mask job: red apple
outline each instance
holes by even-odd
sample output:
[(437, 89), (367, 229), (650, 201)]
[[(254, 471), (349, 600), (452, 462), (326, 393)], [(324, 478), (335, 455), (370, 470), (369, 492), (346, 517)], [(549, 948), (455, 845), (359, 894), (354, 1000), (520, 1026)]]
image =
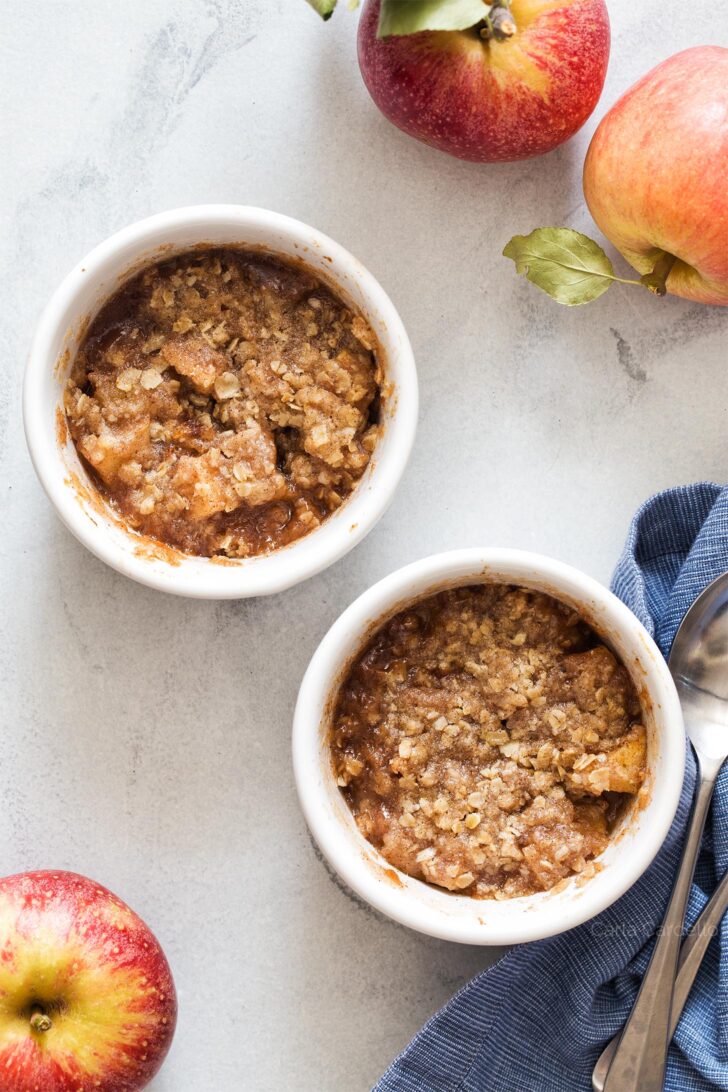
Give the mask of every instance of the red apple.
[(40, 871), (0, 878), (0, 1089), (7, 1092), (136, 1092), (146, 1086), (159, 1067), (170, 1046), (176, 1019), (176, 996), (170, 969), (159, 943), (138, 916), (116, 896), (97, 883), (71, 872)]
[(483, 40), (477, 27), (461, 31), (425, 31), (409, 35), (377, 38), (380, 0), (366, 0), (358, 31), (359, 62), (364, 81), (374, 101), (387, 118), (409, 135), (459, 158), (481, 162), (512, 161), (546, 153), (572, 136), (592, 113), (602, 90), (609, 56), (610, 36), (608, 13), (604, 0), (512, 0), (509, 10), (517, 29), (507, 40)]
[(598, 226), (637, 271), (651, 272), (658, 262), (671, 268), (665, 284), (669, 293), (705, 303), (728, 305), (728, 49), (715, 46), (689, 48), (658, 65), (625, 93), (600, 123), (588, 151), (584, 171), (584, 190), (589, 209)]

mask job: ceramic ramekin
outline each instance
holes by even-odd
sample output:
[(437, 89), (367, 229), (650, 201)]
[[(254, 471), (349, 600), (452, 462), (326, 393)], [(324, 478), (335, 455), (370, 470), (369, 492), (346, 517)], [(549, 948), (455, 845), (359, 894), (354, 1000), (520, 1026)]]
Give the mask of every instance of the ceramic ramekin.
[[(664, 840), (676, 810), (683, 780), (685, 755), (684, 730), (679, 700), (667, 665), (650, 636), (632, 612), (605, 587), (572, 567), (539, 555), (512, 550), (470, 549), (438, 554), (398, 570), (366, 591), (335, 622), (314, 654), (301, 685), (294, 718), (293, 759), (298, 794), (309, 827), (330, 864), (353, 890), (384, 914), (405, 925), (432, 936), (470, 944), (499, 945), (532, 941), (565, 931), (593, 917), (620, 897), (647, 868)], [(609, 644), (629, 670), (642, 699), (648, 736), (648, 776), (641, 796), (622, 819), (590, 879), (574, 877), (562, 889), (504, 901), (479, 900), (443, 891), (395, 870), (361, 835), (334, 779), (327, 738), (332, 707), (339, 684), (350, 663), (375, 628), (407, 604), (446, 588), (481, 582), (507, 582), (546, 592), (575, 608)]]
[[(125, 575), (159, 590), (201, 598), (238, 598), (268, 594), (288, 588), (329, 566), (362, 540), (386, 510), (404, 470), (415, 435), (418, 400), (416, 372), (410, 342), (394, 306), (375, 278), (345, 249), (319, 231), (289, 217), (258, 208), (233, 205), (203, 205), (161, 213), (123, 229), (98, 246), (71, 271), (54, 294), (39, 323), (26, 370), (24, 390), (24, 422), (30, 454), (41, 483), (65, 524), (95, 555)], [(63, 386), (79, 341), (104, 302), (129, 278), (148, 265), (200, 244), (239, 245), (302, 261), (367, 320), (378, 340), (384, 361), (385, 385), (382, 401), (382, 436), (366, 472), (349, 500), (317, 530), (286, 547), (266, 555), (238, 561), (197, 558), (154, 547), (149, 540), (129, 531), (101, 499), (90, 481), (63, 424)]]

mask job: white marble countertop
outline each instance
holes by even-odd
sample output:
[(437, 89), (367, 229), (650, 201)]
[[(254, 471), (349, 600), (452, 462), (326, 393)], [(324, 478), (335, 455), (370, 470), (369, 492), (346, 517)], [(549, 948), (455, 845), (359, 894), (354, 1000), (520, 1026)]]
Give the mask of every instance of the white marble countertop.
[[(443, 548), (476, 544), (519, 546), (550, 553), (608, 581), (634, 507), (655, 489), (692, 480), (727, 478), (726, 375), (728, 313), (617, 286), (589, 308), (562, 309), (516, 275), (500, 252), (509, 235), (553, 222), (593, 230), (581, 199), (580, 168), (596, 120), (621, 91), (659, 60), (689, 43), (728, 42), (728, 10), (721, 0), (694, 5), (684, 22), (660, 0), (610, 0), (614, 41), (606, 91), (594, 117), (570, 144), (546, 158), (496, 167), (463, 164), (405, 138), (379, 115), (361, 84), (355, 57), (355, 15), (343, 9), (324, 27), (301, 0), (32, 0), (4, 6), (0, 70), (4, 88), (2, 190), (3, 382), (0, 437), (5, 463), (2, 492), (3, 718), (0, 773), (2, 873), (54, 866), (81, 871), (110, 886), (148, 920), (170, 957), (181, 1001), (177, 1036), (153, 1092), (364, 1091), (427, 1017), (497, 953), (430, 940), (385, 921), (341, 888), (311, 844), (294, 795), (289, 752), (290, 721), (297, 688), (310, 654), (333, 619), (359, 592), (397, 566)], [(166, 597), (130, 583), (93, 558), (63, 529), (33, 476), (22, 437), (19, 396), (24, 359), (37, 316), (59, 279), (91, 246), (130, 221), (175, 205), (216, 201), (258, 204), (296, 216), (330, 233), (371, 268), (398, 305), (413, 342), (421, 380), (421, 420), (414, 456), (391, 511), (363, 544), (335, 567), (283, 596), (239, 603), (204, 603)]]

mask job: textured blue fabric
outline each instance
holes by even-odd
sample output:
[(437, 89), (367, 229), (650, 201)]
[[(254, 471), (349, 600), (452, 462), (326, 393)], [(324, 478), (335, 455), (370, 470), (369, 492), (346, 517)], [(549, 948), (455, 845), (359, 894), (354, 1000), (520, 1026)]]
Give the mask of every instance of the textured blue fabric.
[[(514, 948), (498, 963), (472, 980), (426, 1024), (377, 1084), (375, 1092), (589, 1092), (591, 1072), (602, 1047), (625, 1021), (651, 953), (652, 934), (663, 916), (677, 866), (694, 783), (694, 763), (690, 755), (686, 780), (675, 822), (654, 864), (626, 895), (596, 919), (555, 938)], [(651, 632), (666, 657), (681, 618), (702, 589), (728, 567), (728, 488), (702, 483), (667, 491), (649, 499), (635, 515), (612, 587)], [(671, 1046), (666, 1089), (672, 1092), (728, 1088), (728, 924), (725, 920), (706, 957)], [(718, 784), (689, 904), (688, 924), (697, 916), (728, 864), (728, 769), (724, 769)]]

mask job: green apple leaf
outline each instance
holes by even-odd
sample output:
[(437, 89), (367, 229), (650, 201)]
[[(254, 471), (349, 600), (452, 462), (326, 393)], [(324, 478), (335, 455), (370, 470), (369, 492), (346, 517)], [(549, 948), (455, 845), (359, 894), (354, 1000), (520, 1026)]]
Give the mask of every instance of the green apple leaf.
[[(337, 0), (307, 0), (308, 4), (326, 21), (330, 18), (337, 4)], [(348, 8), (351, 12), (359, 6), (359, 0), (348, 0)]]
[(333, 13), (337, 3), (337, 0), (307, 0), (310, 6), (325, 20), (329, 19)]
[(527, 236), (515, 235), (504, 248), (503, 255), (514, 261), (517, 271), (561, 304), (572, 306), (591, 302), (603, 294), (614, 280), (622, 280), (615, 276), (611, 261), (602, 248), (588, 237), (570, 228), (538, 228)]
[(484, 0), (382, 0), (380, 11), (377, 34), (381, 38), (394, 35), (406, 35), (428, 30), (456, 31), (472, 27), (489, 15), (492, 5)]

